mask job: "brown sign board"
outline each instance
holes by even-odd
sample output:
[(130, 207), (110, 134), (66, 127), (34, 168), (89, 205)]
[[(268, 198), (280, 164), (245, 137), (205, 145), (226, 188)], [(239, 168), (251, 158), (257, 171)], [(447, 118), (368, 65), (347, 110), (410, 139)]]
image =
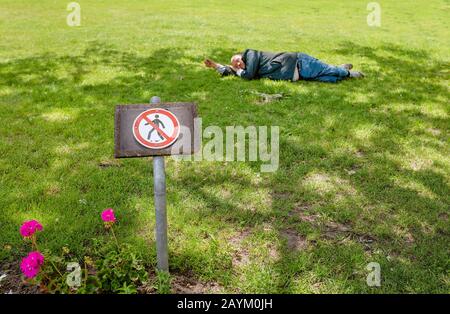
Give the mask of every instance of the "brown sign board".
[[(199, 137), (199, 131), (194, 126), (194, 119), (197, 118), (197, 106), (193, 103), (159, 103), (157, 104), (145, 104), (117, 105), (115, 109), (115, 158), (122, 158), (173, 155), (189, 155), (196, 152), (197, 141)], [(174, 153), (174, 147), (179, 147)]]

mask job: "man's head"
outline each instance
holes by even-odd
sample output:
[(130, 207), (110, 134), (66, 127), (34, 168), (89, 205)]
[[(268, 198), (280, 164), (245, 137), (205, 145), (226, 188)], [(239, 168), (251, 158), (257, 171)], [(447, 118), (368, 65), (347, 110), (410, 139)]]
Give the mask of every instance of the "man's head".
[(236, 54), (231, 57), (231, 63), (232, 67), (239, 69), (245, 69), (245, 63), (244, 63), (242, 58), (242, 54)]

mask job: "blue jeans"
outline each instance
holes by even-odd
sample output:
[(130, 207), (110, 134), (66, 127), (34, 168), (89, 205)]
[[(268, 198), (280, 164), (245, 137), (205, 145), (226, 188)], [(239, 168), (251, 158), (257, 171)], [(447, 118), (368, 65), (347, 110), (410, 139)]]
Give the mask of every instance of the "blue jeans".
[(346, 78), (349, 74), (349, 71), (343, 68), (326, 64), (317, 59), (313, 57), (303, 53), (298, 53), (298, 63), (299, 69), (300, 79), (305, 80), (313, 80), (325, 82), (329, 82), (336, 83), (336, 82)]

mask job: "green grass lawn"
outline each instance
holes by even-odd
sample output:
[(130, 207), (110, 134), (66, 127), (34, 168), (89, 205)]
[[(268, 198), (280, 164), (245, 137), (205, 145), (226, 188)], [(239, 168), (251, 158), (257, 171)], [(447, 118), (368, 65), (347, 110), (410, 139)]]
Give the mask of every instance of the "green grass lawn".
[[(119, 240), (143, 254), (149, 271), (155, 268), (152, 162), (149, 158), (113, 160), (114, 105), (148, 102), (151, 96), (158, 95), (165, 101), (196, 101), (204, 125), (280, 126), (280, 166), (276, 173), (259, 173), (259, 162), (182, 162), (166, 158), (170, 263), (173, 284), (195, 283), (203, 291), (277, 293), (349, 293), (450, 292), (449, 253), (450, 156), (449, 141), (449, 1), (380, 1), (382, 12), (381, 27), (368, 27), (366, 1), (165, 1), (78, 1), (81, 6), (81, 27), (68, 27), (66, 1), (1, 0), (0, 13), (0, 264), (8, 265), (24, 256), (28, 248), (18, 232), (22, 220), (37, 219), (45, 226), (39, 240), (41, 247), (58, 253), (66, 245), (80, 261), (88, 251), (92, 238), (107, 238), (99, 214), (105, 208), (114, 207), (118, 221), (116, 232)], [(223, 79), (200, 63), (206, 56), (225, 64), (231, 55), (247, 48), (274, 51), (302, 51), (333, 64), (349, 62), (366, 73), (367, 79), (331, 84), (304, 82), (243, 81), (238, 78)], [(377, 261), (381, 266), (382, 287), (368, 287), (366, 264)], [(267, 104), (260, 104), (254, 92), (285, 94), (284, 99)]]

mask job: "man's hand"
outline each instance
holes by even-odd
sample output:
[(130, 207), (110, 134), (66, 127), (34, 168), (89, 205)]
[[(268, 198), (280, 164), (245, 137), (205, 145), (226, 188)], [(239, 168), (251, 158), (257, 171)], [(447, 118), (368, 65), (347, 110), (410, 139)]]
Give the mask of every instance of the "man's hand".
[(212, 68), (216, 68), (218, 64), (215, 62), (209, 59), (205, 59), (207, 60), (204, 60), (204, 63), (206, 67)]

